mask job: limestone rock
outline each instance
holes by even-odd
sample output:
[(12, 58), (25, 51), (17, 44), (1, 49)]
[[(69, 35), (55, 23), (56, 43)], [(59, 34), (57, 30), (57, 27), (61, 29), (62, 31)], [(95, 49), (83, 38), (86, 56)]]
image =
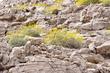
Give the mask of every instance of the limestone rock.
[(94, 54), (90, 55), (84, 54), (86, 55), (82, 55), (87, 61), (92, 63), (97, 64), (104, 61), (104, 58), (100, 55), (99, 54), (97, 55)]
[(105, 42), (101, 45), (96, 48), (97, 52), (98, 53), (104, 55), (109, 55), (110, 53), (110, 41), (107, 41)]
[(33, 45), (40, 45), (43, 41), (44, 40), (40, 37), (29, 37), (28, 39), (31, 43)]

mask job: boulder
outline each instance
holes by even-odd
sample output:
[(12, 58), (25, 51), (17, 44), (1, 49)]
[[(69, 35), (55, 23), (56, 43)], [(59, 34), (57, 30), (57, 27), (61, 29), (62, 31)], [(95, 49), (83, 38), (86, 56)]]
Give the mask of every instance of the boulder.
[(96, 47), (97, 53), (104, 55), (110, 55), (110, 41), (107, 41), (105, 42), (101, 45)]
[(26, 38), (31, 42), (31, 45), (39, 45), (43, 42), (43, 38), (39, 37), (28, 37), (30, 38)]
[(96, 30), (105, 29), (109, 27), (110, 27), (110, 21), (109, 23), (110, 15), (109, 17), (110, 11), (110, 7), (108, 6), (109, 7), (105, 7), (99, 4), (97, 5), (98, 4), (94, 5), (92, 5), (92, 4), (88, 6), (83, 9), (80, 14), (80, 20), (82, 23), (82, 24), (81, 28), (85, 30)]
[(88, 55), (90, 54), (84, 54), (83, 56), (82, 54), (83, 58), (84, 58), (89, 62), (96, 64), (97, 64), (104, 61), (104, 58), (99, 54), (95, 55), (95, 54)]

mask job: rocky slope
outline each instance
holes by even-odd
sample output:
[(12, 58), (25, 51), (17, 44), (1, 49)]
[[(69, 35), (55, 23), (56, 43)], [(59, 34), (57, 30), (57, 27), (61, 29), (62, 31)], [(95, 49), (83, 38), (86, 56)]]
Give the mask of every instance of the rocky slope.
[[(57, 11), (52, 13), (56, 15), (47, 15), (42, 13), (42, 10), (45, 8), (33, 6), (29, 5), (27, 8), (23, 10), (19, 10), (15, 8), (15, 5), (21, 3), (28, 3), (30, 4), (40, 2), (40, 0), (3, 0), (0, 4), (0, 73), (110, 73), (110, 33), (109, 29), (110, 25), (110, 6), (104, 6), (100, 4), (93, 4), (86, 6), (82, 6), (78, 7), (74, 5), (72, 0), (65, 0), (62, 5), (65, 8), (61, 10), (60, 11), (56, 10)], [(67, 48), (59, 46), (53, 45), (49, 45), (41, 44), (42, 42), (42, 38), (32, 37), (24, 46), (12, 48), (7, 42), (6, 35), (7, 32), (11, 31), (16, 30), (22, 26), (32, 22), (36, 22), (46, 29), (49, 29), (53, 27), (59, 26), (59, 24), (62, 24), (67, 27), (71, 30), (77, 29), (85, 38), (85, 41), (82, 47), (77, 49), (75, 48)], [(50, 0), (42, 0), (42, 2), (48, 3), (49, 4), (54, 3)], [(53, 22), (48, 22), (51, 21)]]

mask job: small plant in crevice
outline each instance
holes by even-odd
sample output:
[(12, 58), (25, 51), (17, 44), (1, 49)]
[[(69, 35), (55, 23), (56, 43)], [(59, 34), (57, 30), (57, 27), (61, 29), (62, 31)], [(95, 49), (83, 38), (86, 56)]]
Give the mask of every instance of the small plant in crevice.
[(52, 29), (51, 29), (45, 37), (44, 39), (44, 43), (50, 45), (58, 45), (71, 48), (79, 48), (83, 42), (84, 38), (82, 35), (77, 32), (68, 30), (69, 29), (64, 28), (62, 29), (54, 28)]

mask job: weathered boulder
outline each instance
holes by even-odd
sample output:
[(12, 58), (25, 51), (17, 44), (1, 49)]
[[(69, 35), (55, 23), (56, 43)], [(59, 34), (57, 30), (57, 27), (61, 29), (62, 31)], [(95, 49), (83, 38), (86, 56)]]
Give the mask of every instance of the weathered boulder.
[(39, 45), (43, 42), (43, 38), (39, 37), (28, 37), (30, 38), (26, 38), (31, 42), (31, 45)]
[(104, 61), (104, 59), (101, 55), (97, 54), (98, 55), (93, 54), (89, 55), (88, 54), (84, 54), (83, 56), (82, 54), (83, 58), (84, 58), (89, 62), (96, 64), (97, 64)]
[(12, 50), (12, 51), (9, 56), (10, 58), (10, 64), (13, 64), (11, 65), (15, 64), (14, 65), (20, 63), (25, 63), (26, 61), (24, 52), (23, 47), (14, 47)]
[(41, 52), (39, 48), (37, 47), (39, 46), (33, 45), (29, 40), (24, 47), (24, 51), (25, 55), (28, 55), (26, 56), (31, 55), (36, 55), (41, 54)]
[(105, 18), (95, 18), (97, 19), (93, 19), (89, 22), (82, 25), (81, 24), (81, 29), (86, 30), (99, 30), (110, 27), (110, 24), (109, 19)]
[(110, 27), (110, 21), (109, 23), (110, 15), (109, 17), (110, 11), (110, 7), (108, 6), (109, 7), (105, 7), (101, 5), (92, 5), (92, 4), (88, 6), (81, 12), (80, 18), (80, 22), (81, 20), (82, 24), (81, 28), (85, 30), (96, 30), (105, 29), (109, 27)]
[(96, 46), (97, 53), (104, 55), (108, 55), (109, 57), (110, 53), (110, 41), (107, 41), (105, 42), (101, 45), (97, 47)]

